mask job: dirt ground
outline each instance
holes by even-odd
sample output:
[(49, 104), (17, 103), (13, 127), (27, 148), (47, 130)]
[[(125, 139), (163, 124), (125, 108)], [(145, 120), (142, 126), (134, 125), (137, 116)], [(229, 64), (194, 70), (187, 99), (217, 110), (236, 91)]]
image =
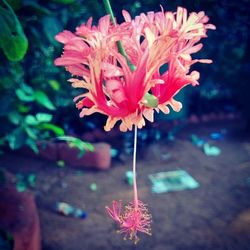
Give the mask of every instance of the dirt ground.
[[(67, 167), (59, 167), (54, 163), (9, 153), (0, 158), (0, 166), (15, 174), (20, 173), (26, 174), (33, 173), (37, 176), (36, 186), (33, 190), (39, 211), (42, 233), (42, 244), (44, 250), (123, 250), (127, 249), (152, 250), (250, 250), (250, 140), (242, 130), (241, 123), (235, 122), (222, 122), (193, 125), (188, 125), (178, 133), (174, 141), (170, 142), (165, 139), (153, 144), (144, 145), (138, 157), (138, 176), (139, 198), (148, 205), (153, 218), (152, 229), (152, 236), (141, 235), (139, 243), (135, 245), (129, 241), (124, 241), (120, 235), (116, 233), (117, 227), (110, 218), (106, 215), (104, 207), (111, 204), (112, 200), (117, 200), (121, 199), (125, 202), (132, 200), (132, 188), (125, 182), (125, 172), (131, 169), (133, 159), (129, 156), (125, 162), (113, 161), (112, 166), (108, 171), (80, 170)], [(178, 169), (184, 169), (200, 183), (200, 187), (196, 189), (158, 194), (152, 194), (151, 189), (151, 184), (148, 178), (148, 174)], [(190, 135), (194, 133), (199, 136), (208, 138), (210, 133), (225, 128), (227, 132), (223, 140), (210, 142), (221, 148), (221, 154), (217, 157), (207, 156), (198, 148), (193, 145), (190, 140)], [(88, 214), (87, 219), (80, 219), (61, 216), (54, 212), (53, 208), (58, 201), (63, 201), (85, 210)], [(90, 183), (97, 183), (97, 191), (90, 191)]]

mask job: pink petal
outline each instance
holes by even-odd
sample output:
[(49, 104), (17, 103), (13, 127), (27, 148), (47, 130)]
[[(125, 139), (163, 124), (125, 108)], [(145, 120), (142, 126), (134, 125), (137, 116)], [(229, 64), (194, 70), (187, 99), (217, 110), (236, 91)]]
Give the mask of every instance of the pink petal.
[(147, 13), (147, 15), (149, 22), (153, 23), (155, 15), (156, 14), (152, 11), (151, 11)]
[(103, 62), (101, 65), (101, 67), (104, 71), (105, 77), (116, 77), (121, 76), (123, 75), (123, 71), (121, 70), (122, 69), (112, 64)]
[(90, 17), (87, 22), (86, 25), (86, 27), (90, 29), (92, 25), (93, 18), (91, 17)]
[(106, 83), (106, 87), (107, 91), (110, 96), (110, 98), (116, 102), (116, 103), (120, 103), (127, 100), (123, 89), (122, 84), (120, 81), (114, 80), (108, 80)]
[(114, 126), (119, 119), (118, 118), (108, 117), (107, 122), (106, 120), (106, 125), (104, 127), (105, 132), (106, 131), (110, 131)]
[(190, 75), (193, 79), (197, 81), (200, 77), (200, 73), (197, 71), (192, 71)]
[(154, 120), (154, 110), (152, 109), (145, 109), (143, 112), (143, 116), (148, 120), (151, 122), (155, 121)]
[(108, 34), (108, 32), (110, 24), (110, 15), (107, 15), (101, 18), (100, 19), (98, 25), (98, 27), (101, 33), (106, 34)]
[(123, 16), (125, 21), (127, 22), (131, 22), (131, 17), (129, 13), (130, 12), (128, 12), (125, 10), (123, 10), (122, 13)]
[(198, 44), (194, 46), (189, 48), (190, 49), (185, 50), (185, 54), (186, 53), (190, 54), (195, 53), (199, 51), (200, 51), (200, 50), (203, 46), (203, 44), (199, 43), (201, 44)]
[(199, 59), (198, 61), (201, 63), (211, 64), (213, 61), (209, 59)]
[(216, 26), (212, 24), (207, 24), (205, 25), (206, 29), (216, 30)]
[(64, 44), (68, 43), (70, 40), (76, 37), (72, 32), (66, 30), (56, 35), (55, 38), (58, 42), (60, 42)]
[(83, 108), (79, 115), (82, 119), (84, 116), (88, 116), (96, 112), (97, 112), (96, 108), (92, 107), (93, 108)]
[(71, 50), (75, 51), (84, 52), (87, 54), (86, 52), (90, 51), (89, 50), (89, 48), (87, 44), (80, 38), (74, 38), (65, 45), (64, 50)]
[(66, 66), (66, 70), (70, 72), (72, 75), (79, 76), (84, 77), (82, 76), (89, 77), (89, 70), (87, 70), (84, 66), (80, 64), (75, 64), (77, 65), (72, 65)]
[(62, 56), (62, 57), (55, 59), (54, 64), (57, 66), (64, 66), (77, 64), (81, 63), (82, 60), (78, 58), (70, 57), (66, 57)]
[(177, 101), (172, 98), (169, 102), (168, 104), (172, 107), (175, 112), (179, 112), (180, 111), (182, 107), (182, 103)]

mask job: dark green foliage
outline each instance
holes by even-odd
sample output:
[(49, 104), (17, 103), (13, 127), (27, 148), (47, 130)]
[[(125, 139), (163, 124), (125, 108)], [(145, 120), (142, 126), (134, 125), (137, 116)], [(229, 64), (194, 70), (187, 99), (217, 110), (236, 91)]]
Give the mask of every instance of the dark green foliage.
[(8, 60), (13, 61), (18, 61), (22, 60), (26, 53), (28, 48), (28, 41), (23, 31), (23, 29), (17, 17), (12, 9), (5, 0), (0, 1), (0, 24), (1, 22), (0, 31), (0, 47), (3, 51)]
[[(7, 145), (14, 150), (26, 145), (32, 148), (34, 152), (38, 153), (37, 141), (65, 135), (65, 128), (68, 129), (67, 122), (72, 116), (65, 117), (61, 116), (60, 111), (67, 112), (72, 115), (74, 108), (72, 100), (76, 93), (66, 82), (67, 77), (63, 69), (56, 68), (53, 64), (55, 57), (59, 55), (55, 50), (61, 51), (60, 44), (55, 41), (54, 37), (58, 32), (62, 31), (69, 21), (70, 15), (67, 8), (77, 8), (72, 5), (65, 6), (58, 3), (49, 1), (45, 3), (39, 1), (29, 0), (20, 1), (1, 1), (0, 6), (0, 46), (3, 53), (0, 52), (0, 89), (1, 93), (0, 118), (1, 125), (0, 136), (0, 146)], [(76, 1), (59, 1), (64, 4)], [(12, 8), (13, 6), (17, 12), (15, 14)]]
[(64, 4), (71, 4), (76, 1), (74, 0), (53, 0), (53, 2)]

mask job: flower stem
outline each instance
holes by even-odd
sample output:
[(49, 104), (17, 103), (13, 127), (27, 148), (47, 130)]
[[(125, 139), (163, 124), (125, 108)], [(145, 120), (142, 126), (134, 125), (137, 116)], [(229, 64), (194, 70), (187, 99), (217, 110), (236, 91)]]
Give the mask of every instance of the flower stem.
[(110, 4), (109, 0), (103, 0), (103, 2), (105, 9), (108, 14), (110, 14), (111, 20), (114, 25), (116, 25), (116, 22), (113, 11), (112, 10), (111, 4)]
[[(123, 46), (122, 45), (121, 41), (117, 41), (117, 47), (120, 54), (125, 58), (128, 65), (131, 70), (131, 71), (135, 71), (136, 68), (135, 65), (133, 65), (129, 59)], [(106, 11), (110, 16), (112, 22), (115, 26), (117, 24), (115, 19), (113, 11), (109, 0), (103, 0), (103, 3)]]
[(136, 162), (137, 146), (137, 127), (135, 124), (134, 133), (134, 142), (133, 159), (133, 180), (134, 196), (134, 201), (135, 207), (137, 210), (138, 206), (138, 194), (137, 190), (136, 175)]

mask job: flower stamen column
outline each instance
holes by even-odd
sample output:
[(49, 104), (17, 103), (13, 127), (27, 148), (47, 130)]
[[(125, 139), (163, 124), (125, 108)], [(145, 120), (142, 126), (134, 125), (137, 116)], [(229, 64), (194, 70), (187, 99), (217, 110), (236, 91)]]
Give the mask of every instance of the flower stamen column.
[(137, 127), (135, 124), (134, 129), (134, 138), (133, 155), (133, 183), (134, 195), (134, 199), (135, 209), (138, 209), (138, 193), (137, 188), (136, 171), (136, 163), (137, 147)]
[(151, 235), (151, 225), (152, 219), (151, 214), (149, 214), (147, 206), (143, 202), (138, 199), (137, 181), (136, 172), (136, 166), (137, 144), (137, 125), (134, 125), (134, 136), (133, 159), (133, 184), (134, 198), (133, 202), (128, 203), (124, 208), (124, 210), (122, 213), (122, 201), (112, 201), (112, 208), (106, 207), (106, 210), (113, 220), (120, 225), (120, 230), (117, 231), (124, 235), (124, 240), (128, 239), (133, 240), (136, 245), (139, 240), (137, 232), (141, 232), (146, 234)]

